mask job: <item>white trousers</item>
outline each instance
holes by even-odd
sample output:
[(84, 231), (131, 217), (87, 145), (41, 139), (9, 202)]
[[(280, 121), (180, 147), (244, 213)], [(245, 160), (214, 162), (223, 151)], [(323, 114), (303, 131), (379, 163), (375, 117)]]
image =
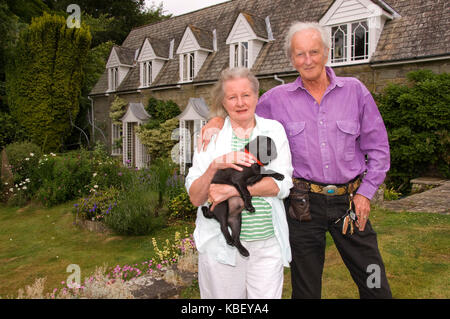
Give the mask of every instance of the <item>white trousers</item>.
[(244, 257), (237, 253), (236, 266), (233, 266), (220, 263), (206, 253), (199, 254), (198, 277), (201, 299), (281, 299), (283, 286), (283, 281), (284, 277), (280, 246), (276, 238), (273, 237), (267, 240), (251, 241), (243, 241), (242, 244), (250, 253), (250, 257)]

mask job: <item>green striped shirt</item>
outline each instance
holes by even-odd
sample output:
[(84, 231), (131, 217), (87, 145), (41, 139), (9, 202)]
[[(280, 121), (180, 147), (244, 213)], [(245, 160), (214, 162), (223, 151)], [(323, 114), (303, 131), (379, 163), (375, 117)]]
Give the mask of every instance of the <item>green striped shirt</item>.
[[(245, 208), (242, 212), (242, 223), (240, 239), (246, 241), (251, 241), (267, 239), (274, 236), (274, 229), (272, 219), (272, 207), (263, 197), (252, 197), (252, 203), (255, 208), (255, 213), (249, 213)], [(240, 151), (249, 141), (249, 139), (240, 139), (233, 132), (232, 145), (232, 151)]]

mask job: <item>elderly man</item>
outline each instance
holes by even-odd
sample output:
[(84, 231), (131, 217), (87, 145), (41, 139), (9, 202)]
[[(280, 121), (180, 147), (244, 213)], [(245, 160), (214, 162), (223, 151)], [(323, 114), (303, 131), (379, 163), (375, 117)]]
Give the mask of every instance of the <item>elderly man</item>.
[[(369, 91), (360, 81), (354, 78), (337, 77), (331, 68), (326, 66), (330, 47), (327, 32), (316, 23), (298, 23), (292, 25), (288, 32), (285, 45), (287, 56), (300, 75), (295, 82), (273, 88), (261, 97), (256, 110), (259, 116), (280, 121), (285, 129), (290, 145), (294, 170), (293, 174), (294, 188), (285, 204), (288, 217), (289, 235), (292, 252), (291, 272), (292, 280), (292, 298), (320, 298), (326, 241), (326, 232), (329, 231), (343, 260), (358, 288), (361, 298), (392, 298), (383, 263), (378, 247), (376, 235), (369, 221), (370, 201), (383, 181), (390, 166), (389, 146), (386, 129), (377, 107)], [(223, 120), (215, 117), (207, 126), (205, 132), (209, 128), (221, 127)]]

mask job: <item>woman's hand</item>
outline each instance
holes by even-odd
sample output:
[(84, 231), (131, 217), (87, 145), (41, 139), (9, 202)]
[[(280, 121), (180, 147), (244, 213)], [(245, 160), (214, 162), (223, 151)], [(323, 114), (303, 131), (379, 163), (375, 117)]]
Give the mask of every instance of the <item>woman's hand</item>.
[(216, 206), (217, 205), (222, 202), (229, 199), (230, 198), (236, 196), (240, 196), (239, 192), (237, 190), (234, 186), (225, 184), (211, 184), (209, 190), (208, 197), (208, 201), (212, 203), (210, 210), (213, 211)]
[(239, 171), (243, 171), (243, 168), (237, 165), (241, 165), (249, 167), (256, 162), (256, 158), (252, 154), (239, 151), (235, 151), (228, 153), (217, 158), (212, 162), (210, 166), (215, 172), (221, 169), (232, 168)]

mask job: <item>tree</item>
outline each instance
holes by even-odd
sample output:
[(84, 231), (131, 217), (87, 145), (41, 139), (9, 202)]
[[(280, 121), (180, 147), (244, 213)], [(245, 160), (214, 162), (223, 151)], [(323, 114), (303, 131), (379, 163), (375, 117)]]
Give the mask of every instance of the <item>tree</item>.
[[(157, 6), (153, 5), (147, 9), (145, 5), (145, 0), (100, 0), (96, 1), (86, 0), (77, 0), (76, 3), (80, 8), (83, 13), (82, 20), (87, 16), (94, 18), (107, 17), (113, 19), (113, 23), (105, 30), (96, 33), (93, 37), (93, 46), (96, 46), (103, 42), (110, 40), (117, 44), (121, 44), (129, 33), (132, 28), (159, 21), (166, 18), (170, 17), (170, 15), (164, 15), (164, 11), (162, 3)], [(44, 3), (53, 10), (65, 12), (69, 4), (74, 3), (74, 0), (44, 0)]]
[(31, 25), (21, 33), (19, 39), (7, 68), (6, 86), (9, 105), (12, 114), (25, 131), (26, 135), (46, 152), (60, 150), (65, 140), (70, 134), (72, 127), (79, 111), (79, 103), (83, 78), (83, 65), (85, 64), (91, 40), (90, 32), (85, 27), (68, 29), (65, 17), (45, 13), (42, 17), (33, 19)]

